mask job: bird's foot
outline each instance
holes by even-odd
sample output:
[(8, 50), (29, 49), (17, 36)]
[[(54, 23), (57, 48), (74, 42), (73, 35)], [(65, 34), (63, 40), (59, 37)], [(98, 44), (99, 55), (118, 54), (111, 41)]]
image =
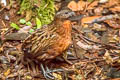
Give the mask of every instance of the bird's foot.
[(57, 69), (51, 70), (46, 66), (46, 68), (43, 67), (43, 64), (39, 65), (41, 66), (42, 72), (45, 78), (48, 79), (52, 79), (52, 80), (56, 78), (51, 74), (54, 72), (63, 72), (65, 70), (61, 69)]

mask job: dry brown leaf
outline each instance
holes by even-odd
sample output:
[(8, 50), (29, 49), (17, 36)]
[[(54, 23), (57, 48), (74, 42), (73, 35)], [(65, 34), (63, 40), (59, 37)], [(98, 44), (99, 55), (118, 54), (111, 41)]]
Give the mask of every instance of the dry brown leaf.
[(111, 37), (109, 41), (109, 42), (114, 43), (119, 42), (119, 36), (115, 35), (111, 35)]
[[(78, 1), (78, 3), (74, 2), (76, 1), (72, 1), (68, 4), (68, 8), (72, 10), (73, 11), (81, 11), (85, 9), (86, 5), (88, 5), (90, 3), (83, 1)], [(98, 1), (95, 1), (89, 5), (87, 8), (88, 9), (94, 9), (94, 7), (98, 5)]]
[(120, 5), (120, 0), (109, 0), (108, 2), (103, 5), (101, 5), (101, 7), (106, 8), (112, 8)]
[(119, 0), (109, 0), (109, 2), (105, 5), (108, 7), (112, 6), (117, 5), (119, 4)]
[(103, 58), (105, 59), (108, 64), (111, 64), (113, 61), (112, 57), (111, 57), (109, 52), (107, 50), (106, 53), (105, 53)]
[(98, 7), (94, 9), (95, 16), (96, 15), (101, 15), (102, 10), (103, 12), (103, 7)]
[(32, 10), (28, 10), (27, 12), (26, 10), (26, 15), (25, 20), (27, 21), (31, 19), (32, 15)]
[(4, 76), (8, 76), (9, 75), (11, 70), (9, 69), (8, 68), (6, 72), (4, 72)]
[(62, 76), (59, 74), (53, 73), (53, 75), (56, 79), (61, 80), (62, 80)]
[(114, 12), (115, 11), (120, 12), (120, 6), (116, 6), (116, 7), (108, 9)]
[(114, 79), (109, 79), (112, 80), (120, 80), (120, 78), (116, 78)]
[(82, 24), (86, 23), (90, 23), (94, 20), (101, 17), (102, 16), (91, 16), (93, 17), (88, 17), (82, 18), (81, 22)]
[(32, 77), (30, 76), (25, 76), (25, 79), (28, 80), (32, 80)]
[(78, 10), (77, 7), (77, 3), (75, 1), (71, 1), (68, 5), (67, 7), (73, 11), (77, 11)]
[(83, 1), (79, 1), (77, 4), (75, 1), (71, 1), (68, 5), (67, 7), (73, 11), (77, 11), (84, 10), (85, 6), (87, 3), (88, 2)]
[(3, 47), (0, 47), (0, 52), (4, 51), (3, 50)]
[(112, 19), (113, 20), (107, 20), (103, 22), (105, 22), (111, 27), (115, 29), (120, 29), (120, 24), (117, 23), (117, 21)]
[(94, 45), (89, 45), (82, 43), (84, 42), (78, 41), (76, 44), (80, 47), (85, 50), (93, 50), (91, 49), (99, 50), (100, 48), (98, 46)]
[[(93, 33), (89, 33), (87, 36), (92, 40), (99, 42), (99, 40)], [(93, 47), (93, 49), (94, 49), (94, 48)]]
[(84, 10), (85, 7), (87, 3), (88, 2), (80, 1), (77, 3), (77, 6), (78, 10)]
[(94, 2), (90, 4), (87, 8), (87, 10), (90, 9), (94, 9), (94, 7), (98, 5), (98, 1), (94, 1)]

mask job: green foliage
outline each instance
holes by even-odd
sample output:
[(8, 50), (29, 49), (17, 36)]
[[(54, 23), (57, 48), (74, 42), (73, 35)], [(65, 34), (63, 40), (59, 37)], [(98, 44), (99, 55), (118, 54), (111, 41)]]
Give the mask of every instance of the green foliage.
[(26, 23), (27, 26), (31, 26), (33, 24), (29, 21), (27, 22)]
[(12, 23), (9, 25), (17, 30), (21, 29), (20, 28), (17, 24), (13, 23)]
[(88, 0), (88, 2), (93, 2), (95, 0)]
[(30, 29), (30, 31), (28, 32), (33, 33), (34, 31), (34, 29)]
[(37, 13), (40, 20), (42, 24), (42, 25), (51, 23), (51, 21), (55, 18), (53, 17), (55, 13), (54, 2), (54, 0), (41, 0), (41, 4), (39, 8), (37, 8)]
[[(33, 16), (29, 16), (32, 18), (36, 20), (37, 28), (38, 28), (43, 25), (46, 24), (52, 23), (51, 22), (54, 18), (55, 11), (54, 4), (54, 0), (20, 0), (21, 4), (20, 2), (20, 9), (19, 13), (22, 14), (28, 11), (29, 13), (32, 9), (32, 14), (29, 14)], [(39, 26), (38, 24), (39, 22)]]
[(41, 28), (42, 25), (40, 20), (36, 17), (36, 21), (37, 29)]
[(18, 21), (22, 24), (26, 24), (27, 26), (31, 26), (33, 24), (29, 21), (25, 22), (27, 21), (25, 19), (21, 19)]
[(20, 19), (20, 21), (18, 21), (22, 24), (25, 24), (26, 23), (25, 19)]
[(33, 1), (31, 0), (20, 0), (20, 11), (18, 13), (20, 14), (25, 11), (28, 10), (32, 9), (33, 7)]

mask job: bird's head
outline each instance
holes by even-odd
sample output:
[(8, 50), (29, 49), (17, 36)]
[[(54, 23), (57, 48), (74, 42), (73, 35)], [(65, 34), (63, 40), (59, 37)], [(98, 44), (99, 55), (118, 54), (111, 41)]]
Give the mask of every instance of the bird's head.
[(58, 12), (57, 12), (55, 16), (55, 17), (59, 18), (66, 19), (70, 17), (75, 16), (75, 12), (68, 10), (62, 10)]
[(55, 21), (54, 19), (55, 23), (55, 24), (59, 25), (58, 24), (62, 26), (67, 30), (71, 29), (71, 21), (69, 19), (70, 17), (75, 16), (75, 12), (68, 10), (62, 10), (58, 12), (57, 12), (55, 16)]

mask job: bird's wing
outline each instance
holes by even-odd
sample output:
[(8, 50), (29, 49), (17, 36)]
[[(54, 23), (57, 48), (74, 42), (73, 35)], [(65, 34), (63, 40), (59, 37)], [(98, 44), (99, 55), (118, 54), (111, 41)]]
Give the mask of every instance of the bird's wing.
[(40, 29), (35, 32), (31, 35), (23, 42), (22, 49), (25, 53), (29, 53), (34, 55), (39, 54), (40, 56), (40, 52), (42, 56), (42, 51), (48, 48), (52, 45), (54, 44), (54, 42), (58, 37), (58, 36), (55, 32), (56, 28), (52, 27), (46, 27), (41, 29)]

